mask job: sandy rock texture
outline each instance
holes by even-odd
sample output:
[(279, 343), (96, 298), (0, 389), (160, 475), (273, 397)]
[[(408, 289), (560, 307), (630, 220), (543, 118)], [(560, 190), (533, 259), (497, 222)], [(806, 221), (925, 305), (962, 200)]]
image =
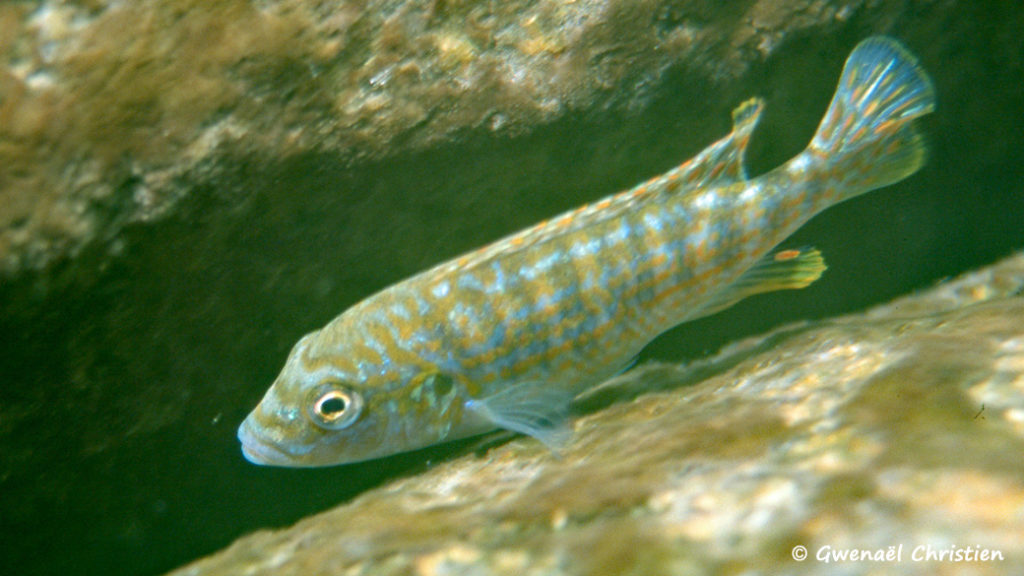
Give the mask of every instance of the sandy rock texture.
[[(162, 218), (197, 188), (213, 183), (236, 202), (253, 190), (235, 173), (237, 163), (278, 163), (299, 155), (322, 154), (341, 164), (388, 158), (438, 145), (471, 130), (517, 135), (576, 112), (604, 107), (641, 108), (667, 68), (685, 65), (709, 80), (735, 81), (754, 62), (765, 60), (789, 34), (834, 29), (871, 4), (862, 0), (799, 2), (747, 2), (739, 6), (705, 2), (614, 0), (469, 2), (445, 0), (376, 0), (355, 2), (150, 0), (123, 2), (45, 0), (0, 5), (0, 271), (3, 277), (47, 269), (88, 252), (87, 269), (120, 252), (123, 226)], [(871, 18), (896, 18), (908, 8), (877, 5)]]

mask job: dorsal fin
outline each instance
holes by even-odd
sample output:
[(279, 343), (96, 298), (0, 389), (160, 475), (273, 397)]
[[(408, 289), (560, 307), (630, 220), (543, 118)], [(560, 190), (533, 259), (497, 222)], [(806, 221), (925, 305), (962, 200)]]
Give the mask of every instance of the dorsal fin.
[(674, 170), (676, 177), (688, 187), (694, 188), (714, 183), (726, 183), (747, 180), (744, 162), (746, 149), (751, 135), (759, 120), (765, 104), (761, 98), (750, 98), (732, 111), (733, 127), (730, 134), (709, 146), (696, 156)]

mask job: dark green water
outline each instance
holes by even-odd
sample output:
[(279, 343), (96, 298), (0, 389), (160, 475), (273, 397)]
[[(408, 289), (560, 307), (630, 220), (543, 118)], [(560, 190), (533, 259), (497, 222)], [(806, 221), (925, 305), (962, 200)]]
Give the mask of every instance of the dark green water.
[[(751, 94), (765, 96), (769, 108), (750, 150), (752, 175), (785, 160), (808, 140), (829, 98), (846, 52), (871, 30), (851, 30), (829, 42), (796, 40), (748, 76), (749, 87), (692, 87), (674, 72), (642, 112), (582, 113), (513, 141), (470, 133), (443, 149), (346, 170), (330, 158), (301, 158), (277, 165), (238, 165), (238, 182), (213, 183), (176, 216), (152, 227), (129, 230), (123, 256), (87, 283), (9, 311), (0, 321), (0, 448), (0, 573), (156, 574), (226, 546), (242, 533), (289, 524), (466, 449), (463, 443), (351, 466), (314, 470), (286, 470), (255, 467), (242, 460), (234, 430), (272, 381), (294, 341), (375, 290), (441, 260), (581, 203), (612, 193), (669, 168), (728, 130), (728, 109)], [(923, 123), (932, 150), (928, 166), (908, 181), (833, 208), (802, 229), (788, 244), (820, 247), (831, 267), (825, 277), (808, 290), (762, 297), (666, 334), (649, 347), (643, 357), (680, 361), (700, 357), (731, 341), (789, 321), (832, 316), (881, 302), (1024, 248), (1024, 57), (1019, 32), (1005, 14), (967, 9), (930, 41), (934, 22), (910, 33), (907, 42), (936, 81), (940, 109)], [(9, 284), (0, 294), (10, 302), (25, 289)]]

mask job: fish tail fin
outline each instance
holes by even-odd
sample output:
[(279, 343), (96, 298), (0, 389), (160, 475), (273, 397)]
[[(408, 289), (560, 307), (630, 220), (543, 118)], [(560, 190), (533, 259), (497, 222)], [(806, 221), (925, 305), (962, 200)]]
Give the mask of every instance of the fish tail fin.
[(826, 194), (837, 202), (901, 180), (917, 171), (926, 161), (926, 147), (923, 138), (913, 126), (913, 120), (935, 110), (935, 95), (931, 80), (920, 67), (916, 58), (897, 41), (884, 37), (872, 37), (861, 42), (848, 57), (835, 95), (812, 141), (805, 152), (793, 161), (800, 161), (795, 167), (800, 170), (810, 161), (826, 172)]

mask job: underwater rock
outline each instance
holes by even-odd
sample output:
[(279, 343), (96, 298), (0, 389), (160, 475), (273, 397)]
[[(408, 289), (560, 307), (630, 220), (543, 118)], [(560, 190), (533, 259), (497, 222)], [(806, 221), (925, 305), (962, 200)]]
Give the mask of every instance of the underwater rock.
[[(172, 573), (181, 576), (211, 574), (665, 574), (699, 572), (834, 574), (840, 568), (852, 573), (930, 574), (968, 567), (972, 574), (1019, 573), (1024, 567), (1024, 302), (1024, 253), (980, 271), (856, 315), (790, 326), (733, 344), (714, 357), (691, 365), (645, 364), (613, 380), (579, 402), (574, 439), (558, 458), (533, 439), (520, 438), (445, 461), (420, 474), (396, 480), (286, 529), (249, 534), (222, 552)], [(865, 551), (875, 559), (843, 562), (835, 558), (845, 550)], [(800, 560), (797, 546), (803, 546), (809, 557)]]
[[(419, 0), (342, 3), (301, 0), (200, 2), (193, 0), (153, 0), (142, 2), (19, 2), (0, 5), (0, 177), (0, 279), (50, 268), (88, 253), (88, 264), (70, 275), (85, 274), (123, 251), (122, 228), (166, 218), (184, 197), (210, 187), (231, 206), (254, 192), (268, 173), (254, 169), (306, 154), (321, 154), (346, 166), (419, 150), (475, 132), (515, 136), (579, 111), (642, 108), (668, 69), (686, 69), (698, 83), (735, 81), (752, 63), (766, 60), (786, 37), (800, 31), (822, 32), (845, 23), (866, 4), (861, 0), (780, 3), (760, 0), (740, 8), (705, 2), (617, 0), (466, 2)], [(887, 22), (909, 8), (873, 6), (869, 19)]]

